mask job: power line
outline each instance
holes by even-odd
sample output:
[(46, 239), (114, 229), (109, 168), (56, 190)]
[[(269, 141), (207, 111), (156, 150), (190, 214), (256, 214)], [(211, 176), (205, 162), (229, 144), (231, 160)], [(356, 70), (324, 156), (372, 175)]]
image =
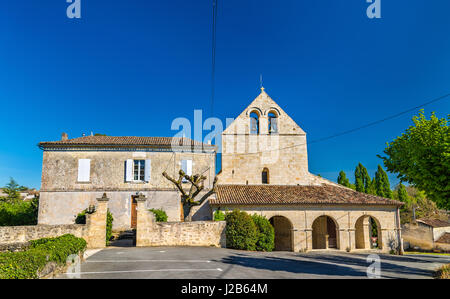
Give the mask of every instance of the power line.
[(352, 129), (348, 130), (335, 134), (322, 138), (311, 141), (306, 143), (293, 145), (287, 147), (270, 150), (263, 151), (250, 153), (240, 153), (237, 155), (251, 155), (269, 152), (276, 151), (280, 151), (286, 149), (288, 149), (310, 144), (322, 142), (334, 138), (355, 132), (356, 131), (372, 126), (373, 126), (386, 121), (400, 116), (420, 108), (439, 101), (444, 99), (450, 96), (450, 93), (433, 99), (420, 105), (414, 107), (384, 118)]
[(211, 84), (211, 116), (215, 115), (214, 114), (214, 107), (215, 87), (215, 72), (216, 50), (216, 38), (217, 16), (218, 6), (217, 4), (218, 0), (213, 0), (212, 32), (212, 63)]

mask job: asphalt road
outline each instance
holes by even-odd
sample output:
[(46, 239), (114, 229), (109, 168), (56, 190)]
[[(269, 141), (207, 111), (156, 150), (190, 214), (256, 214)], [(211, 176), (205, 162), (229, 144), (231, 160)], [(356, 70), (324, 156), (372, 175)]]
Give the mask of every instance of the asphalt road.
[[(64, 274), (57, 278), (106, 279), (110, 278), (127, 279), (137, 278), (202, 279), (273, 279), (300, 278), (367, 278), (367, 267), (374, 263), (367, 260), (368, 253), (314, 252), (307, 253), (277, 252), (266, 253), (258, 252), (249, 252), (218, 248), (173, 247), (131, 248), (111, 247), (100, 251), (89, 257), (74, 274)], [(380, 272), (381, 278), (431, 278), (433, 270), (446, 263), (450, 263), (450, 256), (426, 255), (414, 255), (396, 256), (382, 254), (380, 258)]]

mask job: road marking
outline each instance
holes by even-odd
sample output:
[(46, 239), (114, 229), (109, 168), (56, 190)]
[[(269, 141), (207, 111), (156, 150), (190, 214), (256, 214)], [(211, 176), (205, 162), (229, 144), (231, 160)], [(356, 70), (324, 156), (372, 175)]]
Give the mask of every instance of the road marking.
[(86, 263), (129, 263), (148, 262), (177, 262), (196, 263), (209, 263), (212, 261), (206, 260), (168, 260), (154, 259), (152, 260), (87, 260)]
[(221, 272), (224, 271), (220, 268), (215, 268), (217, 269), (167, 269), (147, 270), (137, 270), (117, 271), (109, 271), (89, 272), (69, 273), (64, 273), (67, 275), (80, 275), (99, 274), (111, 274), (128, 273), (132, 273), (153, 272), (192, 272), (217, 271)]

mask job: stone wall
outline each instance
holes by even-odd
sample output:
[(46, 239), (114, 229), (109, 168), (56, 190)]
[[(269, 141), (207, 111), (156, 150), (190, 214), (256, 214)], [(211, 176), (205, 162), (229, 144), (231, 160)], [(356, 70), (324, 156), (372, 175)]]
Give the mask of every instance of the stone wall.
[(155, 222), (154, 216), (145, 206), (145, 201), (138, 200), (138, 212), (136, 238), (136, 246), (140, 247), (151, 246), (207, 246), (226, 247), (225, 232), (226, 222), (203, 221), (189, 222), (173, 222), (159, 223)]
[(77, 224), (57, 225), (45, 225), (41, 224), (32, 226), (4, 226), (0, 227), (0, 248), (8, 248), (8, 244), (15, 247), (35, 239), (57, 237), (66, 234), (71, 234), (77, 237), (83, 238), (86, 240), (88, 248), (102, 248), (106, 246), (106, 219), (108, 198), (99, 198), (97, 201), (96, 211), (94, 213), (86, 215), (86, 225)]
[(423, 250), (442, 249), (440, 250), (450, 251), (450, 245), (442, 243), (436, 243), (440, 236), (441, 236), (446, 232), (450, 233), (450, 227), (433, 228), (433, 227), (419, 223), (416, 224), (412, 223), (408, 223), (403, 225), (402, 230), (402, 236), (404, 241), (407, 242), (410, 248), (418, 247)]

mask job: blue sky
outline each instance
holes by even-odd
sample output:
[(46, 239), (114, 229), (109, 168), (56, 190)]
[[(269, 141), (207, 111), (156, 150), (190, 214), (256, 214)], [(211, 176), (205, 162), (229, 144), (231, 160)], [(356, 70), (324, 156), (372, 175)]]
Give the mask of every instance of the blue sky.
[[(2, 1), (0, 12), (0, 96), (2, 111), (0, 137), (0, 185), (6, 184), (11, 175), (21, 184), (40, 188), (42, 153), (36, 145), (39, 141), (56, 140), (66, 131), (71, 139), (92, 131), (117, 136), (171, 136), (176, 133), (170, 130), (172, 120), (178, 117), (193, 118), (194, 109), (203, 109), (205, 118), (211, 116), (211, 44), (212, 0), (181, 1), (101, 0), (81, 0), (81, 19), (67, 19), (66, 14), (67, 1)], [(221, 118), (236, 117), (259, 93), (259, 75), (263, 74), (266, 91), (307, 133), (310, 141), (345, 131), (405, 110), (450, 92), (450, 2), (446, 0), (422, 1), (402, 0), (392, 1), (382, 0), (382, 19), (368, 19), (365, 12), (368, 5), (365, 0), (300, 0), (219, 1), (217, 32), (216, 89), (214, 116)], [(375, 155), (382, 153), (386, 143), (402, 133), (411, 123), (415, 111), (392, 120), (348, 135), (308, 146), (310, 172), (335, 180), (341, 168), (352, 180), (355, 167), (359, 161), (373, 174), (381, 161)], [(442, 118), (450, 111), (450, 101), (446, 99), (425, 107), (426, 114), (435, 111)], [(392, 177), (391, 184), (398, 182)]]

